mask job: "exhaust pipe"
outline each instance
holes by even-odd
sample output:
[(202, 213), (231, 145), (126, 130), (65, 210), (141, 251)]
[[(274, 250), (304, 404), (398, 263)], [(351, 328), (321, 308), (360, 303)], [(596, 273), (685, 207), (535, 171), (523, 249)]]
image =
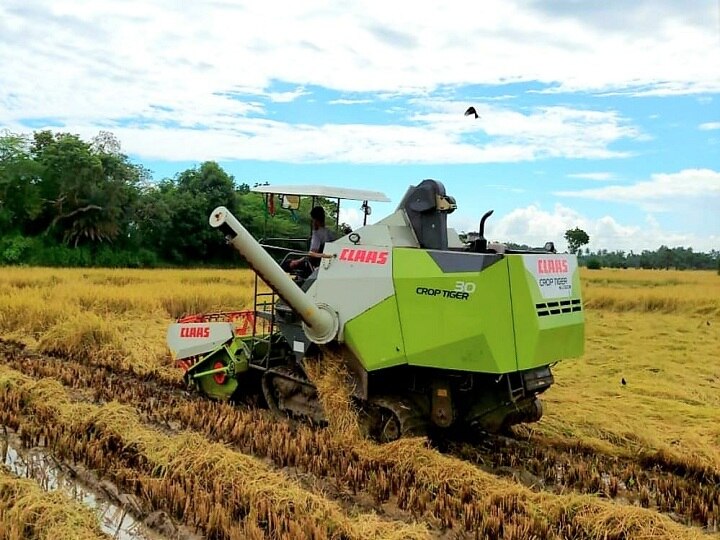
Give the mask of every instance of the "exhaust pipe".
[(278, 296), (297, 312), (303, 322), (303, 329), (308, 339), (317, 344), (326, 344), (335, 338), (339, 330), (339, 321), (336, 313), (327, 304), (317, 304), (310, 300), (305, 294), (229, 211), (221, 205), (211, 213), (209, 220), (211, 226), (220, 230), (234, 247), (248, 262), (252, 268), (272, 289)]
[(482, 217), (480, 221), (479, 229), (478, 234), (478, 238), (472, 242), (471, 247), (471, 251), (475, 253), (487, 253), (487, 248), (488, 242), (485, 236), (485, 223), (488, 218), (493, 214), (494, 210), (488, 210)]

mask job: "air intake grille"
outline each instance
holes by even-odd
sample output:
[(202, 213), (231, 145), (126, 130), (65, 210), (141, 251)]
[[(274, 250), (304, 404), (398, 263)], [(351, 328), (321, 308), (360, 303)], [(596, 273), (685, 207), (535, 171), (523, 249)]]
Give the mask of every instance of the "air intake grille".
[(554, 302), (540, 303), (536, 304), (537, 315), (541, 317), (545, 316), (565, 314), (569, 313), (582, 311), (581, 299), (571, 299), (573, 300), (552, 301)]

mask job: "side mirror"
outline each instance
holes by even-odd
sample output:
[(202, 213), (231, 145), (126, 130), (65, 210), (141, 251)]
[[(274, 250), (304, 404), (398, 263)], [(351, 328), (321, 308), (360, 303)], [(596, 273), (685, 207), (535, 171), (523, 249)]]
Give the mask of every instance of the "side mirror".
[(285, 209), (294, 210), (298, 210), (300, 206), (300, 197), (296, 195), (280, 195), (281, 203), (281, 207)]

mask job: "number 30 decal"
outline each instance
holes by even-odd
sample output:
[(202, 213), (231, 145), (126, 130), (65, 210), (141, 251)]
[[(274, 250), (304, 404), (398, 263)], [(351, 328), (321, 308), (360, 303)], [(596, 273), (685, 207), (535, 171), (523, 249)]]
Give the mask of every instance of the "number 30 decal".
[(465, 293), (471, 294), (475, 292), (476, 288), (476, 284), (473, 282), (456, 281), (455, 286), (455, 291)]

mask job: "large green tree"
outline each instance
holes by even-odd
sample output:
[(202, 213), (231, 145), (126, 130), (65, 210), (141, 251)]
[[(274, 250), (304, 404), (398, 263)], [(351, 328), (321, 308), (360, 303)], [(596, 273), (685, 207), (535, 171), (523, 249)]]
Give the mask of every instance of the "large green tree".
[(577, 254), (581, 247), (589, 243), (589, 235), (583, 230), (578, 227), (574, 227), (576, 228), (567, 230), (564, 236), (568, 244), (568, 248), (571, 254)]
[(111, 242), (128, 234), (133, 207), (137, 194), (136, 185), (144, 175), (144, 169), (130, 163), (127, 157), (118, 152), (119, 144), (109, 144), (109, 140), (102, 144), (85, 142), (75, 135), (64, 133), (54, 134), (44, 131), (35, 134), (31, 148), (32, 156), (40, 171), (37, 184), (41, 202), (41, 209), (33, 223), (34, 232), (42, 232), (74, 246), (84, 243)]
[(30, 150), (30, 142), (27, 137), (6, 132), (0, 136), (0, 230), (7, 232), (24, 233), (29, 222), (37, 217), (42, 208), (40, 192), (38, 186), (40, 175), (40, 166), (33, 160)]
[(187, 264), (195, 261), (214, 262), (229, 260), (232, 253), (225, 245), (223, 237), (208, 225), (208, 219), (212, 210), (218, 206), (225, 206), (232, 212), (236, 212), (236, 190), (233, 177), (223, 170), (217, 163), (208, 161), (180, 173), (173, 179), (166, 180), (153, 187), (148, 187), (142, 190), (142, 196), (137, 204), (138, 234), (143, 244), (153, 246), (165, 259), (178, 264)]

